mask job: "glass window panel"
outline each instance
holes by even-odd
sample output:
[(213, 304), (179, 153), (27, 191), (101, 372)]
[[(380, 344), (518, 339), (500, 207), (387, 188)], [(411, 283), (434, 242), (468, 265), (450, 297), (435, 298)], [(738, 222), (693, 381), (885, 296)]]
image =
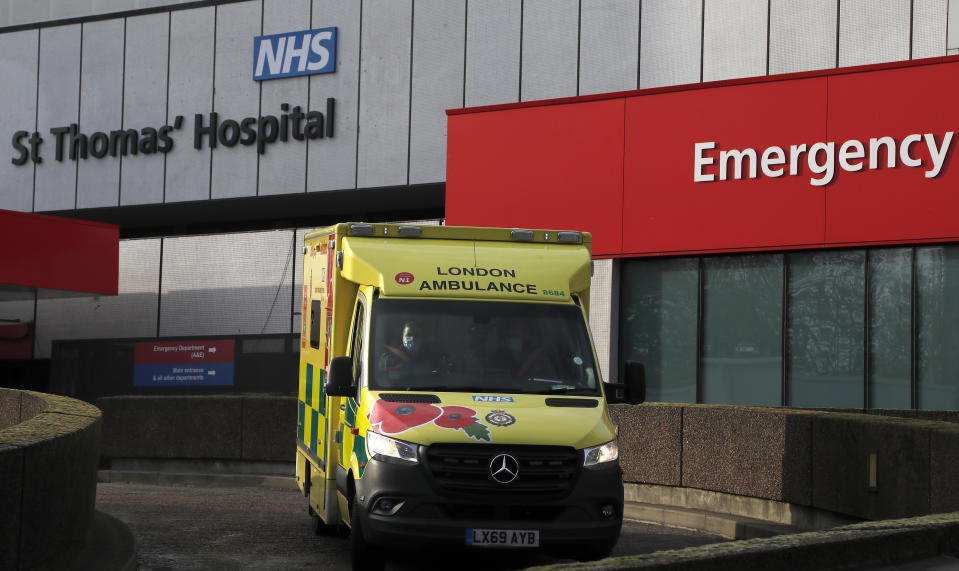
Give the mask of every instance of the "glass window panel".
[(782, 399), (782, 255), (742, 255), (704, 258), (704, 295), (703, 402), (708, 403), (766, 406), (781, 406)]
[(865, 251), (829, 251), (790, 253), (786, 258), (789, 265), (787, 352), (787, 382), (790, 406), (858, 408), (863, 407), (864, 381), (864, 311), (865, 283), (864, 275)]
[(696, 402), (696, 339), (698, 292), (698, 261), (694, 258), (676, 259), (652, 259), (624, 263), (622, 273), (621, 337), (622, 359), (642, 362), (646, 368), (647, 400), (655, 402)]
[(912, 251), (908, 248), (872, 250), (869, 254), (870, 272), (869, 294), (870, 298), (870, 370), (871, 408), (910, 408), (911, 362), (911, 299)]
[(918, 404), (921, 409), (944, 410), (959, 410), (959, 294), (959, 247), (953, 246), (938, 247), (920, 248), (916, 250), (919, 323), (918, 342)]

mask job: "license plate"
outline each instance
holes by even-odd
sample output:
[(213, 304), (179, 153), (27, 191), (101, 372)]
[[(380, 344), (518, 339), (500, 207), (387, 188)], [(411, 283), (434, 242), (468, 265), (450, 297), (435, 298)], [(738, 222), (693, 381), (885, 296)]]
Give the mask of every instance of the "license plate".
[(466, 545), (471, 546), (498, 547), (539, 547), (539, 530), (511, 530), (489, 529), (473, 529), (471, 528), (466, 530)]

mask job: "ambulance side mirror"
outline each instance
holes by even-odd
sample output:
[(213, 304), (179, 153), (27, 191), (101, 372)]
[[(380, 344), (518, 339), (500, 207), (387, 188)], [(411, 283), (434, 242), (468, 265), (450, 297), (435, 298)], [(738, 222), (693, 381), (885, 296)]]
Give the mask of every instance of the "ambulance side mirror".
[(348, 397), (355, 396), (356, 390), (353, 381), (353, 362), (351, 358), (346, 356), (332, 358), (330, 362), (329, 367), (329, 375), (326, 386), (326, 392), (327, 396)]
[(644, 367), (641, 363), (634, 361), (627, 361), (624, 368), (623, 383), (607, 383), (605, 389), (607, 400), (610, 404), (622, 403), (631, 404), (640, 404), (645, 401), (645, 371)]
[(646, 394), (645, 369), (643, 364), (637, 361), (626, 361), (624, 371), (625, 398), (625, 402), (629, 404), (642, 404), (645, 400)]

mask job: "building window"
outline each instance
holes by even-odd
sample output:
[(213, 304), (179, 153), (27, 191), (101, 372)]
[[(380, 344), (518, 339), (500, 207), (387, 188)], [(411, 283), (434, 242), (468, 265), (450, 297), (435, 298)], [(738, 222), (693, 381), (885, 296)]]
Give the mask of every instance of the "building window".
[(799, 407), (863, 408), (865, 293), (865, 251), (826, 250), (788, 254), (787, 369), (788, 404)]
[(703, 260), (703, 336), (702, 359), (702, 401), (706, 403), (732, 403), (761, 406), (779, 406), (782, 402), (782, 289), (783, 256), (778, 254), (710, 257)]
[(944, 410), (959, 410), (959, 294), (959, 246), (940, 247), (918, 248), (916, 254), (916, 267), (918, 292), (918, 406), (925, 409)]
[(804, 407), (959, 409), (959, 245), (843, 250), (833, 249), (797, 252), (627, 260), (621, 265), (620, 360), (638, 360), (646, 365), (649, 401)]
[(698, 261), (694, 258), (676, 258), (672, 259), (655, 259), (627, 263), (622, 270), (622, 283), (630, 285), (624, 289), (621, 310), (621, 320), (623, 344), (621, 354), (624, 360), (636, 360), (645, 364), (647, 379), (647, 400), (659, 402), (696, 402), (696, 377), (698, 290)]
[(869, 377), (869, 407), (874, 408), (911, 408), (911, 375), (912, 305), (912, 250), (907, 248), (873, 250), (869, 252), (869, 336), (870, 340)]

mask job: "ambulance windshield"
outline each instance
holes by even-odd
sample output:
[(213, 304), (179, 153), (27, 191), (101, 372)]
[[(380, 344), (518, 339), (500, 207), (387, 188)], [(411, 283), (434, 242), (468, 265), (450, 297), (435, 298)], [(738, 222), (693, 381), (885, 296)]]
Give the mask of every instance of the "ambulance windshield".
[(488, 392), (600, 396), (599, 379), (586, 326), (580, 309), (574, 306), (549, 304), (454, 300), (408, 300), (378, 299), (373, 308), (371, 333), (373, 341), (369, 355), (369, 387), (374, 390), (414, 390), (468, 392)]

